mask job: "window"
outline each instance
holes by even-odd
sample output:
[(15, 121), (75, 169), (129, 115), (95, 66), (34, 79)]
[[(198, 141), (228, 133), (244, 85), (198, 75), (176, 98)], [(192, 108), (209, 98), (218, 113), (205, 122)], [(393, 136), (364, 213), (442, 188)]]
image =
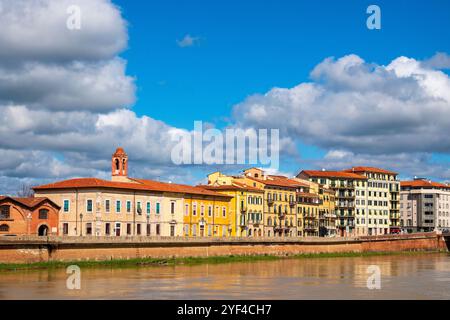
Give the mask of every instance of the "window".
[(160, 224), (156, 224), (156, 235), (160, 235)]
[(195, 236), (196, 236), (196, 232), (197, 234), (196, 229), (196, 225), (194, 225), (196, 224), (192, 225), (192, 235)]
[(110, 223), (106, 223), (105, 226), (105, 235), (110, 235)]
[(137, 235), (141, 235), (141, 224), (137, 224)]
[(156, 214), (160, 214), (160, 203), (158, 203), (160, 202), (156, 203)]
[(116, 202), (116, 213), (120, 213), (121, 211), (121, 202), (122, 201), (118, 200)]
[(208, 216), (211, 217), (212, 215), (212, 206), (209, 206), (208, 209)]
[(175, 202), (172, 201), (171, 204), (171, 214), (174, 214), (175, 212)]
[(69, 232), (68, 227), (68, 223), (63, 223), (63, 235), (68, 235), (68, 230)]
[(222, 209), (222, 213), (223, 217), (226, 217), (226, 209), (224, 206)]
[(189, 214), (189, 206), (187, 203), (185, 206), (185, 216), (188, 216)]
[(48, 210), (46, 209), (40, 209), (39, 212), (39, 219), (46, 220), (44, 219), (48, 219)]
[(91, 213), (93, 210), (93, 201), (90, 199), (88, 199), (86, 203), (86, 212)]
[(150, 236), (151, 234), (151, 224), (147, 224), (147, 231), (146, 229), (147, 233), (147, 236)]
[(65, 212), (69, 212), (70, 210), (70, 201), (67, 199), (66, 198), (63, 202), (63, 211)]
[(184, 225), (184, 232), (185, 236), (189, 236), (189, 225), (185, 224), (187, 225)]
[(0, 219), (10, 219), (10, 207), (8, 206), (1, 206), (0, 209)]
[(204, 205), (201, 205), (201, 216), (204, 216)]
[(170, 227), (170, 236), (173, 237), (175, 236), (175, 227), (176, 226), (172, 225)]
[(148, 202), (146, 204), (146, 211), (147, 215), (150, 215), (151, 211), (151, 204), (152, 203)]
[(142, 206), (140, 201), (138, 201), (137, 204), (137, 209), (136, 209), (138, 214), (141, 215), (142, 213)]
[(131, 235), (131, 224), (129, 223), (127, 223), (127, 229), (126, 227), (127, 235)]
[(105, 200), (105, 212), (109, 213), (110, 211), (110, 200)]
[(92, 223), (86, 223), (86, 235), (92, 235)]
[(193, 206), (193, 216), (196, 216), (197, 212), (197, 206), (195, 203)]
[(131, 213), (131, 201), (127, 201), (126, 204), (126, 209), (127, 213)]
[(0, 232), (9, 232), (9, 226), (5, 224), (1, 225), (0, 226)]

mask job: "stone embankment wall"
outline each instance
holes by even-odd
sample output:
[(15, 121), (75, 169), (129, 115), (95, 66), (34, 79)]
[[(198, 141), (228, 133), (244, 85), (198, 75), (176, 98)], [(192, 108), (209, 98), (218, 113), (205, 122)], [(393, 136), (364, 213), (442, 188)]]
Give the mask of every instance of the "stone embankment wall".
[(121, 238), (107, 237), (33, 237), (26, 236), (18, 237), (6, 237), (0, 238), (0, 263), (26, 263), (56, 261), (105, 260), (119, 259), (197, 257), (240, 255), (279, 255), (283, 256), (314, 253), (385, 252), (410, 251), (425, 251), (448, 250), (444, 237), (435, 233), (416, 233), (418, 234), (381, 236), (350, 238), (224, 238), (219, 239), (201, 238), (125, 237)]

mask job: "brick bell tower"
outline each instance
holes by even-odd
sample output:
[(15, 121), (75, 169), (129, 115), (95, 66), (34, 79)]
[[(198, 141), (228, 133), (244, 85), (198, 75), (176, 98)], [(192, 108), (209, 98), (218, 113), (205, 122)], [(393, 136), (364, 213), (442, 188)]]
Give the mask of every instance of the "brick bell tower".
[(128, 180), (128, 157), (123, 148), (119, 147), (112, 156), (112, 181), (116, 181), (127, 182)]

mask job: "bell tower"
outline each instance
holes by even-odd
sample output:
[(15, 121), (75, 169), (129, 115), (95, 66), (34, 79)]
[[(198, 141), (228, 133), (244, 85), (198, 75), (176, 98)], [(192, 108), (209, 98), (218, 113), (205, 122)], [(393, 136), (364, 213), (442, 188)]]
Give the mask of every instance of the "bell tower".
[(119, 147), (112, 156), (112, 181), (121, 181), (123, 182), (128, 181), (128, 157), (123, 148)]

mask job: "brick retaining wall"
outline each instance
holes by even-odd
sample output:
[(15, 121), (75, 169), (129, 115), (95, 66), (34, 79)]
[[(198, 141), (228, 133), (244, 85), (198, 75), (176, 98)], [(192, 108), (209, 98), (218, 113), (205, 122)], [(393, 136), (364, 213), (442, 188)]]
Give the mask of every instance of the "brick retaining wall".
[(443, 237), (434, 233), (419, 233), (406, 235), (393, 235), (374, 237), (348, 238), (259, 238), (220, 238), (216, 239), (204, 238), (170, 238), (126, 237), (122, 238), (56, 237), (10, 237), (0, 238), (0, 263), (26, 263), (48, 261), (109, 260), (113, 259), (152, 258), (193, 257), (240, 255), (291, 255), (315, 253), (377, 252), (447, 250)]

